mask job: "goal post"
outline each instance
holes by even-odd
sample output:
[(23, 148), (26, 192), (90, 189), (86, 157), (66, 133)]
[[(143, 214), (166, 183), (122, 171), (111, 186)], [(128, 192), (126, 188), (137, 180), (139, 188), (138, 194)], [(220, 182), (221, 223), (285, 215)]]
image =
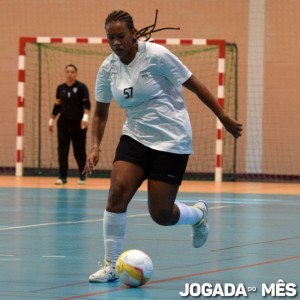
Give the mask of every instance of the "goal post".
[[(63, 68), (69, 63), (75, 64), (78, 68), (78, 80), (85, 82), (89, 88), (92, 100), (94, 96), (94, 87), (97, 70), (102, 62), (111, 52), (106, 38), (96, 37), (21, 37), (19, 41), (18, 74), (17, 125), (15, 176), (22, 176), (34, 172), (41, 175), (52, 174), (57, 170), (57, 147), (56, 134), (50, 134), (46, 126), (51, 113), (57, 85), (63, 82)], [(232, 116), (236, 116), (236, 82), (234, 78), (236, 69), (236, 54), (225, 40), (164, 38), (166, 39), (154, 39), (153, 42), (161, 44), (168, 48), (183, 61), (192, 72), (204, 82), (213, 93), (222, 107)], [(217, 181), (223, 181), (224, 174), (233, 178), (235, 170), (235, 141), (224, 130), (222, 124), (204, 105), (200, 104), (196, 96), (189, 92), (184, 90), (193, 130), (194, 155), (191, 155), (186, 172), (193, 179), (213, 179)], [(124, 114), (112, 103), (108, 125), (103, 143), (99, 169), (103, 171), (110, 171), (115, 148), (119, 137), (124, 119)], [(76, 165), (70, 156), (70, 168), (76, 169)]]

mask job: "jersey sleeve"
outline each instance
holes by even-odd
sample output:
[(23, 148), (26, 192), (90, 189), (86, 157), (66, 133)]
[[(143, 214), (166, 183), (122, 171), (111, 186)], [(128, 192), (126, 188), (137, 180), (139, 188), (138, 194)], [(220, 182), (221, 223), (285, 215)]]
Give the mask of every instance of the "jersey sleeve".
[(91, 105), (89, 93), (89, 90), (86, 84), (82, 83), (82, 88), (83, 96), (82, 94), (83, 99), (82, 97), (83, 105), (84, 109), (90, 110), (91, 109)]
[(89, 92), (88, 88), (86, 84), (82, 83), (83, 97), (83, 101), (91, 100), (90, 99)]
[(178, 84), (182, 84), (186, 81), (191, 77), (192, 73), (179, 59), (178, 57), (168, 50), (169, 49), (164, 48), (159, 58), (159, 67), (160, 73), (164, 75), (166, 77), (172, 82), (176, 85)]
[(109, 68), (106, 68), (107, 64), (104, 62), (99, 69), (96, 80), (95, 89), (95, 97), (96, 101), (106, 103), (110, 103), (112, 98), (112, 94), (110, 82), (110, 73)]
[(56, 97), (55, 95), (56, 99), (60, 99), (61, 95), (60, 97), (60, 89), (61, 85), (59, 85), (58, 87), (57, 85), (56, 92)]

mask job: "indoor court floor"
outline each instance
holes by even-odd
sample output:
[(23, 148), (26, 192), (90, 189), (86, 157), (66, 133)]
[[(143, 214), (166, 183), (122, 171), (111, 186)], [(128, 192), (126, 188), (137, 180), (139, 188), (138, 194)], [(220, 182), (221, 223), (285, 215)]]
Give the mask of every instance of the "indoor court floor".
[[(286, 296), (285, 298), (300, 299), (300, 183), (288, 184), (282, 183), (184, 182), (178, 195), (178, 200), (190, 205), (201, 199), (207, 201), (209, 208), (210, 235), (206, 244), (201, 249), (193, 249), (190, 239), (191, 228), (187, 226), (163, 227), (155, 224), (148, 215), (146, 185), (142, 186), (131, 202), (128, 213), (128, 222), (124, 250), (137, 249), (145, 251), (152, 259), (154, 266), (154, 272), (151, 279), (145, 286), (138, 288), (128, 288), (119, 282), (104, 284), (88, 283), (88, 276), (96, 270), (103, 257), (102, 218), (108, 191), (108, 181), (104, 179), (88, 179), (85, 186), (78, 186), (75, 178), (70, 178), (67, 185), (60, 187), (53, 184), (55, 178), (29, 177), (21, 178), (2, 176), (0, 186), (0, 299), (9, 300), (28, 299), (32, 300), (69, 299), (129, 299), (214, 299), (233, 298), (244, 299), (271, 299)], [(190, 297), (184, 296), (186, 285), (190, 288)]]

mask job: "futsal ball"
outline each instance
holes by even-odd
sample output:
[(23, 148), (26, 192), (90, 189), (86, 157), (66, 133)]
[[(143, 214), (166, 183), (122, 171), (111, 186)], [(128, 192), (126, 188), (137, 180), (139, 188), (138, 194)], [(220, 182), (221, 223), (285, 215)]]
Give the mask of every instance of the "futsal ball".
[(142, 251), (134, 249), (135, 250), (128, 250), (122, 253), (119, 257), (116, 263), (116, 272), (119, 277), (119, 280), (124, 284), (130, 287), (137, 287), (143, 285), (148, 282), (152, 275), (153, 271), (153, 264), (151, 258), (147, 254)]

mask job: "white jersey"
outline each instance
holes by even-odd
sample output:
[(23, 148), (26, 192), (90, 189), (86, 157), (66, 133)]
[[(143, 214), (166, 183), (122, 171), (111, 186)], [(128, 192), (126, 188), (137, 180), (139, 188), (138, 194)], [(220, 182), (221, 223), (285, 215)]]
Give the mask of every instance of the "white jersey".
[(192, 145), (192, 133), (190, 121), (183, 96), (182, 85), (192, 74), (188, 68), (173, 54), (166, 47), (150, 42), (146, 42), (138, 41), (138, 50), (134, 59), (131, 63), (127, 65), (122, 63), (117, 55), (113, 53), (105, 59), (100, 68), (97, 75), (95, 90), (96, 101), (108, 103), (114, 98), (121, 108), (125, 108), (126, 112), (126, 120), (123, 126), (122, 134), (127, 135), (146, 146), (157, 150), (181, 154), (189, 154), (193, 152)]

